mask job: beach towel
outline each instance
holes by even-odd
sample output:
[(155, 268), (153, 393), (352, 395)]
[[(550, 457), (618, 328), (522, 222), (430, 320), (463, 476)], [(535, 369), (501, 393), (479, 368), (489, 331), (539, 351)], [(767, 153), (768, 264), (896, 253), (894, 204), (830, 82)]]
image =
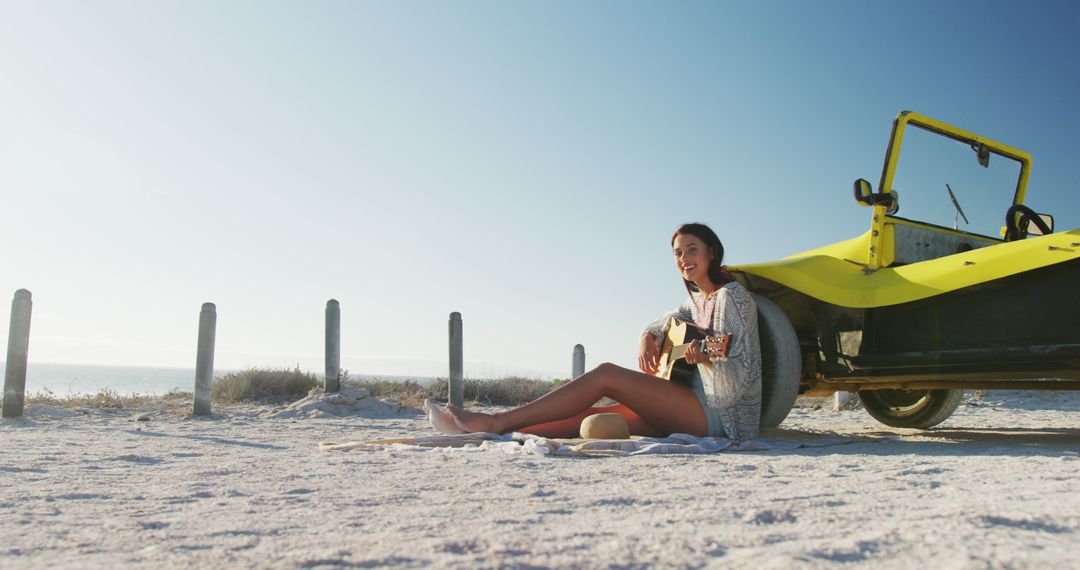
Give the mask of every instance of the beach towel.
[(366, 442), (322, 443), (318, 446), (322, 451), (385, 450), (458, 452), (500, 452), (515, 455), (564, 456), (629, 456), (653, 454), (699, 454), (725, 452), (745, 452), (831, 446), (859, 442), (882, 441), (884, 437), (851, 436), (832, 433), (817, 433), (778, 429), (761, 430), (760, 437), (744, 442), (714, 437), (701, 437), (684, 434), (673, 434), (668, 437), (659, 438), (634, 436), (628, 439), (558, 439), (517, 432), (509, 434), (476, 433), (457, 435), (436, 435), (411, 438), (385, 439)]

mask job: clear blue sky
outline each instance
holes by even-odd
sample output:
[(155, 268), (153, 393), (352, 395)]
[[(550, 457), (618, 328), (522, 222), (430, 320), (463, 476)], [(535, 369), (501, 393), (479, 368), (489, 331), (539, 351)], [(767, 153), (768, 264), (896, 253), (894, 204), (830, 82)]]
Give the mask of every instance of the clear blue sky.
[(205, 300), (218, 304), (217, 367), (275, 365), (321, 368), (323, 307), (329, 297), (342, 301), (344, 367), (355, 373), (445, 375), (448, 312), (464, 315), (466, 375), (568, 376), (573, 344), (585, 344), (589, 365), (605, 360), (634, 365), (639, 329), (686, 295), (670, 257), (669, 236), (682, 221), (708, 222), (726, 242), (729, 263), (764, 261), (861, 234), (870, 214), (851, 200), (851, 180), (862, 176), (877, 184), (891, 120), (900, 109), (911, 109), (1029, 151), (1035, 156), (1028, 204), (1055, 215), (1060, 229), (1080, 226), (1076, 169), (1079, 126), (1080, 6), (1069, 2), (472, 2), (69, 2), (0, 0), (0, 290), (5, 308), (18, 287), (35, 294), (30, 361), (193, 367), (198, 310)]

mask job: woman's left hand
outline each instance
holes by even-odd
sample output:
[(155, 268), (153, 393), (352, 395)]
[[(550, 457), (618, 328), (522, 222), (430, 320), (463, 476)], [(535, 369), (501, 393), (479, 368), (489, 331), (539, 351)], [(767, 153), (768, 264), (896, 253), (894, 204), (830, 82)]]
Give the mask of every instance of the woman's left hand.
[(698, 340), (693, 340), (690, 344), (685, 353), (685, 360), (690, 364), (694, 365), (703, 363), (708, 361), (709, 357), (702, 351), (702, 343)]

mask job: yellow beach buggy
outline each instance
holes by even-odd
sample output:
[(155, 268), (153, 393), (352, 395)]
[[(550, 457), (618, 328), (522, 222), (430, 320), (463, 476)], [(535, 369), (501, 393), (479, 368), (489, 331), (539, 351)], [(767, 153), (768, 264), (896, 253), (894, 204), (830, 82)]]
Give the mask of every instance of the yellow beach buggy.
[[(864, 179), (854, 181), (854, 201), (871, 209), (870, 229), (858, 237), (793, 255), (778, 261), (733, 267), (733, 273), (757, 298), (763, 355), (763, 426), (776, 426), (788, 415), (797, 394), (827, 395), (837, 391), (856, 392), (868, 413), (887, 426), (925, 429), (946, 420), (958, 406), (964, 389), (1080, 389), (1080, 229), (1054, 233), (1052, 216), (1037, 213), (1024, 205), (1031, 168), (1030, 154), (916, 113), (903, 111), (895, 118), (877, 191)], [(1000, 204), (967, 188), (966, 200), (946, 181), (937, 196), (954, 211), (953, 227), (898, 215), (903, 212), (894, 182), (906, 131), (909, 136), (928, 137), (962, 149), (974, 170), (1004, 158), (1017, 176), (1009, 182)], [(990, 235), (967, 229), (963, 201), (991, 212), (1004, 227)], [(927, 155), (904, 166), (917, 168), (934, 157)]]

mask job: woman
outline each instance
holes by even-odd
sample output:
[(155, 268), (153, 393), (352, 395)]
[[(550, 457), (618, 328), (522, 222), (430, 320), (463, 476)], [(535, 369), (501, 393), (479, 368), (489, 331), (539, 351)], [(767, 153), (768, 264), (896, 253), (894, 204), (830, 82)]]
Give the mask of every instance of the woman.
[[(444, 433), (505, 433), (516, 431), (551, 437), (577, 437), (583, 419), (595, 413), (618, 413), (627, 420), (631, 435), (666, 436), (672, 433), (724, 437), (745, 442), (758, 434), (761, 399), (761, 369), (756, 308), (750, 293), (729, 275), (722, 264), (725, 249), (716, 234), (705, 225), (693, 223), (681, 226), (671, 238), (676, 265), (691, 297), (675, 310), (650, 324), (642, 334), (639, 358), (640, 372), (605, 363), (528, 404), (496, 414), (476, 413), (449, 404), (444, 410), (426, 402), (431, 424)], [(712, 359), (704, 353), (697, 340), (687, 349), (685, 359), (698, 367), (690, 387), (655, 377), (659, 363), (659, 350), (671, 316), (695, 323), (718, 334), (733, 333), (727, 360)], [(592, 407), (603, 396), (620, 402), (614, 406)]]

